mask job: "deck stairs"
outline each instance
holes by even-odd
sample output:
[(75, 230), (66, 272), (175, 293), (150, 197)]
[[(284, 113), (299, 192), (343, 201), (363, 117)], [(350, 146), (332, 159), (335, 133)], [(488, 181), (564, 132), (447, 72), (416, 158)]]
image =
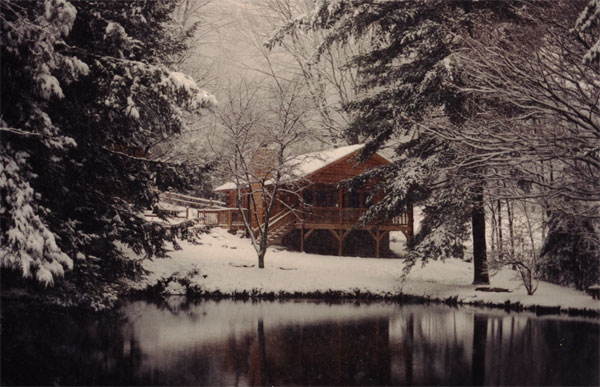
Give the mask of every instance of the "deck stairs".
[(279, 228), (276, 230), (269, 232), (269, 234), (267, 240), (267, 244), (268, 246), (275, 245), (281, 245), (282, 243), (283, 237), (286, 235), (295, 228), (294, 222), (290, 222), (284, 227)]
[[(295, 228), (296, 215), (293, 210), (289, 210), (278, 216), (272, 220), (270, 224), (269, 229), (267, 240), (267, 246), (278, 245), (282, 243), (282, 238)], [(258, 229), (254, 229), (254, 234), (258, 237)]]

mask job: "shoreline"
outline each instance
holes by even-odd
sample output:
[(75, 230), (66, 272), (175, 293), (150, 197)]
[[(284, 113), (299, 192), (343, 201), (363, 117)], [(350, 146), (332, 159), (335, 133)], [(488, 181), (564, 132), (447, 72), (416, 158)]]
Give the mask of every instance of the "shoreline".
[(488, 309), (519, 313), (535, 313), (536, 317), (549, 316), (581, 317), (600, 320), (600, 310), (584, 308), (540, 305), (536, 304), (524, 305), (519, 302), (495, 302), (478, 300), (471, 302), (461, 300), (457, 295), (443, 298), (427, 295), (419, 295), (404, 293), (391, 293), (385, 294), (360, 291), (350, 292), (335, 290), (322, 291), (300, 292), (273, 291), (263, 292), (254, 289), (250, 291), (237, 291), (226, 293), (218, 290), (210, 291), (199, 289), (188, 289), (186, 293), (168, 293), (158, 283), (143, 289), (133, 288), (124, 291), (118, 298), (113, 307), (101, 310), (83, 309), (79, 306), (66, 306), (55, 303), (18, 291), (3, 292), (0, 297), (2, 301), (13, 301), (31, 303), (47, 307), (77, 312), (108, 313), (114, 312), (124, 302), (131, 300), (141, 300), (163, 302), (172, 297), (184, 297), (191, 301), (204, 300), (220, 301), (221, 300), (282, 302), (300, 300), (304, 301), (333, 303), (342, 302), (353, 302), (368, 303), (389, 302), (398, 304), (423, 305), (444, 305), (454, 307), (472, 307), (484, 310)]
[(298, 300), (319, 302), (323, 301), (332, 303), (342, 301), (375, 302), (390, 302), (402, 304), (414, 304), (427, 305), (432, 304), (459, 307), (467, 306), (486, 309), (502, 310), (508, 312), (529, 312), (541, 316), (551, 315), (556, 316), (581, 317), (600, 319), (600, 310), (571, 307), (565, 308), (560, 306), (528, 305), (523, 305), (519, 302), (512, 303), (508, 300), (502, 303), (480, 301), (468, 302), (461, 300), (456, 296), (441, 298), (424, 295), (417, 295), (400, 293), (396, 294), (381, 294), (357, 291), (353, 293), (349, 292), (331, 290), (327, 291), (297, 292), (260, 292), (256, 290), (227, 293), (218, 291), (191, 290), (184, 294), (169, 294), (154, 288), (148, 288), (143, 290), (136, 289), (122, 297), (120, 301), (131, 299), (159, 300), (163, 301), (170, 297), (185, 297), (191, 300), (207, 300), (262, 301), (289, 301)]

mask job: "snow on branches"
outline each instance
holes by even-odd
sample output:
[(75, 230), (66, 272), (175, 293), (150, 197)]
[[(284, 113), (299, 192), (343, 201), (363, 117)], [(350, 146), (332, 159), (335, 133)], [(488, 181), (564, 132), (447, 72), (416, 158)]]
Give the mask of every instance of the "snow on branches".
[(173, 94), (182, 94), (187, 102), (186, 106), (189, 110), (194, 111), (201, 108), (211, 108), (217, 106), (217, 101), (215, 97), (204, 90), (200, 89), (194, 80), (187, 75), (180, 72), (173, 71), (166, 73), (162, 78), (160, 84), (169, 88)]
[(20, 270), (24, 277), (33, 277), (46, 285), (53, 284), (55, 276), (63, 276), (64, 268), (73, 269), (73, 261), (57, 246), (55, 235), (41, 217), (40, 213), (44, 213), (48, 210), (40, 207), (36, 201), (34, 190), (28, 182), (31, 176), (27, 163), (28, 155), (24, 152), (17, 152), (11, 155), (10, 147), (1, 149), (0, 158), (0, 189), (2, 201), (0, 209), (0, 214), (5, 215), (10, 212), (12, 222), (8, 223), (2, 222), (2, 234), (0, 234), (0, 267)]
[[(192, 178), (171, 166), (149, 159), (148, 150), (157, 141), (179, 133), (185, 128), (184, 114), (213, 106), (217, 101), (190, 78), (174, 70), (174, 58), (185, 49), (187, 36), (176, 35), (171, 14), (176, 4), (166, 1), (147, 1), (93, 2), (77, 0), (43, 0), (31, 1), (5, 0), (0, 8), (0, 20), (2, 99), (0, 126), (0, 190), (2, 201), (0, 212), (1, 266), (19, 269), (22, 275), (50, 285), (68, 269), (74, 269), (59, 282), (64, 286), (68, 282), (82, 294), (136, 272), (135, 264), (127, 261), (115, 246), (116, 241), (156, 255), (164, 255), (164, 241), (170, 238), (163, 229), (150, 233), (146, 220), (139, 216), (140, 210), (150, 207), (155, 199), (152, 189), (165, 186), (172, 188), (187, 184)], [(94, 263), (72, 257), (100, 257)], [(115, 227), (115, 218), (122, 218), (124, 226)], [(200, 173), (188, 171), (189, 175), (197, 177)]]
[(586, 47), (587, 51), (583, 57), (583, 62), (586, 63), (600, 62), (600, 35), (596, 32), (595, 36), (591, 33), (595, 27), (597, 28), (600, 23), (600, 0), (591, 0), (580, 14), (572, 31)]

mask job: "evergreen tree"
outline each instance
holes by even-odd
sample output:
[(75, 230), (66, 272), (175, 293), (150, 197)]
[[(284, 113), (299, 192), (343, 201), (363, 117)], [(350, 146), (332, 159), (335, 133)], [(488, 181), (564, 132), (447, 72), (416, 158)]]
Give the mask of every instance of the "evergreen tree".
[(210, 106), (213, 101), (192, 79), (171, 69), (171, 64), (186, 47), (185, 41), (194, 30), (182, 34), (172, 25), (171, 16), (175, 3), (156, 1), (89, 2), (85, 1), (48, 0), (25, 2), (4, 0), (0, 11), (2, 40), (0, 150), (0, 263), (4, 277), (16, 271), (21, 277), (37, 279), (38, 289), (67, 303), (104, 307), (106, 300), (114, 300), (120, 279), (139, 273), (139, 262), (128, 260), (122, 251), (124, 245), (148, 257), (166, 255), (165, 241), (174, 238), (175, 230), (146, 221), (140, 213), (151, 206), (158, 200), (153, 189), (165, 190), (189, 185), (206, 168), (153, 161), (147, 150), (159, 140), (179, 133), (184, 125), (181, 113)]
[(568, 216), (564, 214), (554, 214), (550, 220), (550, 230), (542, 250), (541, 261), (538, 270), (543, 278), (551, 282), (569, 286), (574, 286), (580, 290), (585, 290), (588, 286), (597, 284), (600, 279), (600, 247), (598, 241), (600, 230), (598, 223), (595, 219), (576, 216)]

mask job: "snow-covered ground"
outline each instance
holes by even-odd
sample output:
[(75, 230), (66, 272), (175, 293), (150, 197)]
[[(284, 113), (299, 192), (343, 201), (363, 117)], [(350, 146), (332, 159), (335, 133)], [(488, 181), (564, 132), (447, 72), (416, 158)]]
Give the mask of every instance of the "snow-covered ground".
[[(403, 261), (399, 259), (385, 259), (327, 256), (285, 251), (275, 247), (269, 249), (265, 259), (265, 269), (257, 268), (257, 258), (249, 240), (237, 237), (220, 228), (216, 228), (201, 236), (199, 245), (181, 242), (182, 250), (172, 252), (170, 259), (156, 259), (143, 263), (149, 274), (134, 286), (140, 289), (174, 275), (178, 278), (188, 277), (191, 284), (207, 292), (219, 292), (225, 295), (240, 293), (308, 293), (332, 291), (353, 294), (357, 292), (383, 296), (390, 296), (399, 294), (421, 296), (444, 300), (454, 296), (462, 303), (489, 303), (500, 304), (509, 300), (511, 304), (519, 303), (525, 307), (535, 305), (551, 307), (559, 306), (563, 309), (573, 308), (600, 311), (600, 302), (583, 292), (540, 281), (536, 294), (528, 296), (516, 271), (506, 268), (491, 273), (491, 286), (508, 289), (509, 293), (478, 292), (472, 284), (473, 272), (472, 264), (456, 259), (441, 261), (431, 260), (426, 266), (416, 265), (403, 281)], [(172, 293), (182, 292), (185, 288), (172, 281), (167, 289)], [(392, 236), (391, 248), (397, 252), (403, 246)]]

